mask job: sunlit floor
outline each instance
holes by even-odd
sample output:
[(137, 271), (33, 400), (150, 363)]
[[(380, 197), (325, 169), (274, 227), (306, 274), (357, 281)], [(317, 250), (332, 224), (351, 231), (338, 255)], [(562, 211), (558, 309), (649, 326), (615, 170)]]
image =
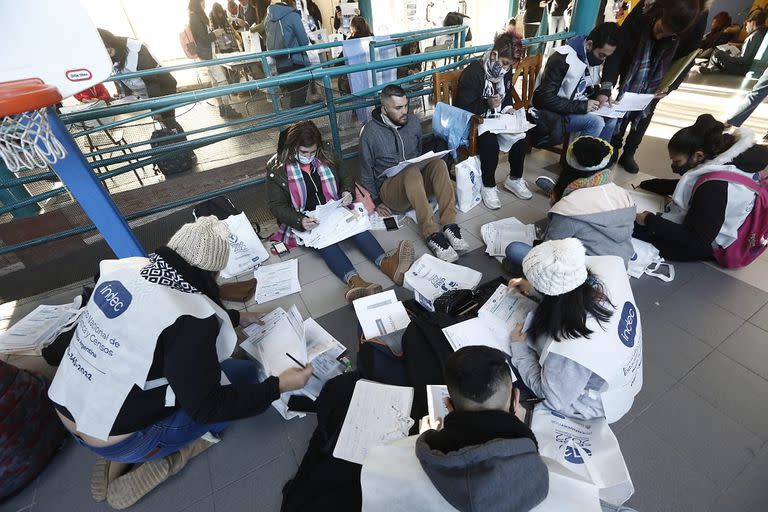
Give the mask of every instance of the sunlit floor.
[[(642, 314), (644, 334), (644, 387), (629, 414), (614, 426), (637, 491), (628, 504), (642, 512), (679, 512), (768, 510), (768, 398), (768, 258), (764, 257), (742, 272), (724, 272), (704, 263), (676, 264), (677, 276), (670, 284), (648, 277), (631, 282)], [(185, 469), (130, 510), (206, 512), (279, 511), (283, 484), (295, 473), (315, 424), (314, 417), (285, 421), (271, 409), (259, 417), (234, 423), (222, 442), (191, 462)], [(92, 502), (89, 493), (90, 469), (96, 457), (69, 441), (43, 474), (22, 493), (0, 506), (0, 511), (106, 511), (109, 506)], [(662, 103), (637, 158), (644, 174), (672, 177), (666, 153), (666, 138), (704, 111), (720, 115), (732, 107), (735, 92), (718, 88), (735, 82), (715, 78), (705, 87), (689, 83)], [(307, 250), (295, 250), (288, 257), (298, 258), (302, 293), (264, 306), (234, 304), (230, 307), (264, 310), (274, 306), (295, 304), (304, 317), (312, 316), (347, 346), (354, 359), (356, 338), (353, 309), (344, 303), (342, 283), (332, 275), (319, 257)], [(485, 223), (512, 215), (528, 223), (545, 217), (548, 200), (538, 194), (530, 201), (519, 200), (501, 191), (502, 209), (490, 212), (481, 205), (458, 217), (472, 250), (458, 262), (482, 271), (486, 281), (502, 273), (498, 263), (484, 254), (479, 229)], [(78, 290), (75, 285), (16, 304), (0, 305), (0, 330), (9, 318), (17, 318), (39, 303), (67, 303)], [(398, 239), (413, 239), (419, 255), (427, 250), (413, 226), (408, 225), (395, 232), (374, 232), (386, 250), (394, 246)], [(538, 174), (551, 173), (557, 156), (536, 151), (528, 157), (525, 177), (531, 182)], [(346, 252), (363, 277), (385, 284), (389, 280), (352, 247)], [(768, 127), (768, 111), (763, 105), (747, 123), (760, 137)], [(50, 371), (39, 358), (11, 357), (13, 364)], [(643, 179), (618, 170), (616, 179), (620, 184)], [(505, 159), (496, 174), (500, 182), (505, 176)]]

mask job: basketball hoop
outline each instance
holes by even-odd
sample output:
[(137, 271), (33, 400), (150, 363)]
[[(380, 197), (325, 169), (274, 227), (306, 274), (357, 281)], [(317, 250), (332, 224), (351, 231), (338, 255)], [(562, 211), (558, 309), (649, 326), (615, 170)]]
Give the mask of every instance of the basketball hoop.
[(48, 119), (48, 107), (60, 101), (62, 97), (55, 86), (45, 84), (36, 79), (0, 83), (0, 155), (10, 171), (16, 172), (23, 168), (45, 167), (67, 156), (65, 149), (52, 132)]

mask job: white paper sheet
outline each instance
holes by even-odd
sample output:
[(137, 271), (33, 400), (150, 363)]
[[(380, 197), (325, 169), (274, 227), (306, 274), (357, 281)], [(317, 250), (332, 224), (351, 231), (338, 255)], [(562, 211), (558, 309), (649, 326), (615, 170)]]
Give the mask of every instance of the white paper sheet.
[(485, 252), (493, 257), (500, 256), (504, 256), (506, 247), (513, 241), (519, 241), (532, 246), (535, 238), (535, 227), (533, 224), (527, 225), (512, 217), (508, 218), (486, 224), (481, 227), (481, 235), (487, 247)]
[(596, 115), (602, 117), (619, 119), (624, 117), (626, 113), (622, 111), (618, 111), (612, 106), (608, 105), (608, 103), (604, 103), (598, 110), (589, 113), (589, 115)]
[(317, 219), (319, 223), (315, 228), (304, 232), (294, 232), (305, 246), (320, 249), (324, 248), (370, 229), (371, 226), (367, 211), (361, 203), (354, 203), (352, 209), (341, 206), (341, 199), (318, 206), (314, 211), (306, 212), (307, 216)]
[(73, 303), (61, 305), (41, 305), (17, 322), (10, 328), (0, 335), (0, 353), (38, 355), (44, 347), (52, 342), (58, 334), (74, 323), (79, 318), (81, 299), (78, 295)]
[(451, 346), (455, 351), (466, 346), (487, 346), (500, 350), (511, 357), (510, 340), (508, 336), (501, 336), (495, 331), (489, 327), (488, 322), (478, 317), (441, 329)]
[(529, 298), (514, 290), (510, 290), (506, 285), (501, 284), (487, 302), (482, 306), (478, 312), (478, 317), (487, 322), (489, 327), (497, 332), (498, 336), (508, 336), (519, 322), (525, 326), (528, 315), (537, 308), (537, 303)]
[(640, 111), (644, 110), (654, 98), (654, 94), (642, 94), (627, 92), (622, 95), (621, 100), (613, 103), (614, 110), (622, 112)]
[(298, 275), (298, 260), (294, 258), (283, 262), (263, 265), (256, 269), (254, 274), (257, 281), (255, 297), (257, 303), (261, 304), (273, 300), (301, 291), (301, 288)]
[(653, 213), (663, 213), (665, 209), (666, 201), (665, 197), (658, 194), (634, 189), (628, 189), (629, 193), (636, 205), (637, 214), (646, 211)]
[(482, 123), (478, 127), (478, 135), (488, 132), (497, 134), (502, 133), (523, 133), (529, 130), (535, 126), (527, 121), (525, 109), (519, 109), (510, 113), (504, 113), (500, 114), (496, 117), (490, 117), (484, 118)]
[(296, 368), (297, 364), (285, 354), (289, 354), (304, 365), (308, 360), (307, 345), (302, 332), (298, 332), (288, 314), (281, 308), (277, 308), (262, 318), (263, 325), (251, 324), (243, 329), (249, 337), (241, 343), (241, 347), (262, 365), (267, 375), (277, 376), (284, 371), (290, 368)]
[(362, 464), (369, 449), (407, 436), (413, 421), (410, 416), (413, 399), (413, 388), (387, 385), (360, 379), (356, 384), (350, 404), (333, 453), (334, 457), (355, 463)]
[[(439, 158), (450, 152), (450, 150), (446, 150), (435, 153), (434, 151), (430, 151), (420, 156), (405, 160), (392, 167), (388, 168), (383, 174), (387, 177), (392, 177), (396, 175), (406, 167), (409, 165), (417, 163), (423, 163), (425, 166), (428, 161), (435, 158)], [(419, 167), (423, 167), (423, 165)]]
[(411, 322), (403, 305), (397, 298), (393, 289), (358, 299), (352, 302), (356, 315), (366, 338), (370, 339), (404, 329)]
[(335, 359), (345, 351), (346, 347), (333, 337), (312, 318), (307, 318), (303, 324), (307, 348), (307, 356), (309, 361), (312, 361), (322, 354), (327, 355)]
[(445, 399), (449, 397), (448, 389), (446, 385), (426, 385), (427, 395), (428, 414), (433, 427), (438, 420), (443, 425), (444, 418), (448, 415), (449, 412), (445, 403)]

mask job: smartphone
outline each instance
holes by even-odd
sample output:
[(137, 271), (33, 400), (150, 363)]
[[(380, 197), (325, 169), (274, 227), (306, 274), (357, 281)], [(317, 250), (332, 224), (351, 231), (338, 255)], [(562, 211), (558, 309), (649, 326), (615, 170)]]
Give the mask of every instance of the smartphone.
[(387, 231), (399, 230), (398, 225), (396, 219), (393, 217), (387, 217), (385, 218), (384, 219), (384, 224)]
[(272, 244), (272, 248), (273, 250), (276, 255), (281, 255), (289, 252), (289, 250), (287, 246), (282, 242), (276, 242)]

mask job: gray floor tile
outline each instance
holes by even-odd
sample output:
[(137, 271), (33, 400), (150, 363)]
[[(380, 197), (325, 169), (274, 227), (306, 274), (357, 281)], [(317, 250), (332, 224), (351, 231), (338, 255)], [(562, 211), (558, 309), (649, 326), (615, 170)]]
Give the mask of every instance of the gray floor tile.
[(753, 316), (750, 320), (751, 323), (765, 330), (768, 330), (768, 305), (766, 305)]
[(215, 512), (214, 502), (212, 494), (194, 503), (181, 512)]
[(716, 347), (729, 336), (743, 323), (743, 319), (717, 305), (710, 302), (700, 296), (690, 293), (682, 287), (668, 298), (663, 300), (659, 309), (659, 314), (661, 318), (680, 327), (711, 346)]
[(768, 379), (768, 332), (755, 326), (750, 323), (745, 323), (727, 339), (719, 348), (720, 351), (760, 375), (765, 379)]
[(236, 421), (224, 434), (222, 441), (208, 451), (212, 484), (214, 490), (218, 490), (243, 477), (247, 474), (283, 453), (289, 453), (290, 449), (286, 431), (286, 421), (271, 407), (259, 416)]
[(710, 267), (707, 267), (693, 280), (686, 284), (683, 290), (695, 296), (703, 297), (742, 318), (747, 319), (752, 316), (768, 302), (768, 294), (758, 289)]
[(653, 366), (660, 368), (673, 377), (680, 379), (711, 352), (712, 348), (689, 333), (653, 314), (647, 315), (643, 312), (642, 319), (644, 360), (647, 368)]
[(685, 387), (676, 387), (640, 415), (636, 421), (650, 428), (675, 449), (682, 456), (712, 480), (717, 490), (722, 491), (746, 466), (756, 454), (762, 443), (759, 438)]
[(301, 294), (311, 316), (315, 318), (335, 310), (346, 305), (345, 294), (347, 287), (339, 278), (332, 274), (318, 280), (303, 286)]
[(254, 511), (275, 512), (279, 511), (282, 500), (282, 489), (285, 483), (293, 477), (298, 467), (290, 450), (282, 453), (238, 480), (223, 488), (216, 491), (213, 496), (216, 510), (236, 512)]
[(34, 506), (36, 502), (36, 494), (38, 486), (38, 480), (37, 478), (31, 482), (22, 490), (12, 497), (0, 502), (0, 511), (6, 512), (25, 512), (31, 510)]
[(312, 251), (303, 255), (298, 258), (299, 281), (302, 286), (309, 283), (316, 281), (332, 273), (331, 270), (325, 262), (318, 251)]
[(643, 375), (643, 387), (636, 397), (633, 405), (630, 411), (634, 416), (637, 416), (656, 402), (671, 390), (678, 380), (668, 374), (663, 370), (655, 365), (647, 363), (644, 356)]
[(498, 219), (503, 219), (513, 217), (525, 224), (532, 224), (546, 217), (546, 212), (534, 207), (527, 201), (518, 201), (504, 206), (500, 209), (493, 211), (493, 215)]
[(485, 212), (459, 224), (462, 232), (466, 232), (481, 240), (482, 240), (481, 229), (482, 225), (499, 220), (491, 211), (485, 211)]
[(710, 509), (711, 512), (738, 512), (768, 510), (768, 464), (768, 449), (764, 448), (761, 452), (730, 486), (727, 491), (718, 498)]
[(635, 493), (626, 504), (642, 512), (702, 512), (718, 494), (712, 487), (712, 482), (687, 461), (674, 452), (670, 445), (649, 429), (637, 421), (633, 421), (630, 425), (616, 433), (635, 488)]
[(683, 379), (683, 384), (721, 411), (759, 437), (764, 441), (768, 441), (768, 411), (764, 408), (755, 405), (768, 403), (768, 382), (748, 369), (717, 351), (711, 354)]

